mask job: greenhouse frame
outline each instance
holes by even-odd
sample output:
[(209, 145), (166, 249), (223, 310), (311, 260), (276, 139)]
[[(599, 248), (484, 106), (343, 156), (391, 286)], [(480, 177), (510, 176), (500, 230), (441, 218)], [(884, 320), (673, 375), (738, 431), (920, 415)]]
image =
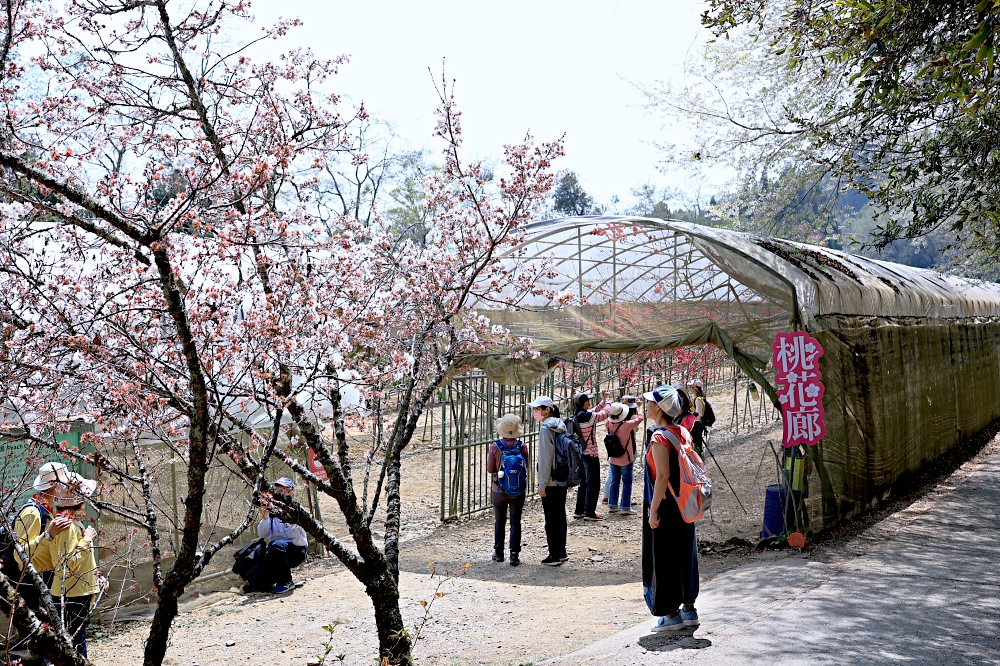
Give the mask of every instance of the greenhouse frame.
[[(511, 260), (544, 266), (547, 295), (524, 299), (516, 308), (498, 312), (481, 303), (479, 310), (492, 321), (532, 340), (537, 357), (513, 358), (505, 348), (462, 360), (500, 385), (526, 387), (526, 396), (553, 386), (550, 374), (558, 364), (570, 363), (583, 351), (624, 355), (710, 344), (719, 348), (778, 405), (770, 359), (772, 342), (779, 331), (808, 331), (826, 350), (820, 362), (825, 388), (826, 438), (807, 450), (805, 508), (810, 532), (826, 529), (907, 488), (926, 467), (1000, 418), (1000, 286), (853, 255), (832, 249), (677, 221), (645, 218), (596, 216), (555, 219), (529, 225), (523, 242), (509, 254)], [(576, 299), (570, 308), (556, 305), (567, 293)], [(646, 386), (658, 379), (647, 375), (639, 383)]]

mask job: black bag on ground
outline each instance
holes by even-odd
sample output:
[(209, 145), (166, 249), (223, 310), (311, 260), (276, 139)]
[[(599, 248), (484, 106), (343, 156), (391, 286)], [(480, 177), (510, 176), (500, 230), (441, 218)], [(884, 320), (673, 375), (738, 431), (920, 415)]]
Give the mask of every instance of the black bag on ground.
[(267, 546), (267, 540), (260, 538), (237, 550), (234, 556), (235, 560), (232, 571), (248, 581), (252, 580), (254, 571), (263, 564), (266, 556)]

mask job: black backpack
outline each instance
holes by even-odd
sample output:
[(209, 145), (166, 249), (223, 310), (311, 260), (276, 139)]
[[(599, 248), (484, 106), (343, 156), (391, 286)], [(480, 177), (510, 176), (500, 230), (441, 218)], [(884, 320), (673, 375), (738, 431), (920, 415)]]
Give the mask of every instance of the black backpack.
[(268, 545), (266, 539), (259, 538), (237, 550), (234, 554), (235, 562), (231, 570), (245, 580), (250, 581), (256, 579), (255, 572), (264, 562)]
[(716, 415), (711, 405), (707, 400), (703, 398), (704, 404), (704, 412), (700, 418), (701, 423), (706, 427), (712, 427), (716, 421)]
[(609, 458), (619, 458), (625, 456), (627, 453), (627, 449), (620, 440), (617, 435), (617, 430), (621, 429), (619, 425), (615, 432), (608, 431), (604, 439), (604, 445)]
[(17, 537), (14, 525), (25, 508), (32, 507), (39, 511), (41, 530), (45, 530), (50, 516), (48, 512), (44, 510), (34, 501), (29, 501), (8, 520), (0, 521), (0, 564), (4, 573), (11, 577), (18, 577), (19, 569), (15, 555), (14, 543)]

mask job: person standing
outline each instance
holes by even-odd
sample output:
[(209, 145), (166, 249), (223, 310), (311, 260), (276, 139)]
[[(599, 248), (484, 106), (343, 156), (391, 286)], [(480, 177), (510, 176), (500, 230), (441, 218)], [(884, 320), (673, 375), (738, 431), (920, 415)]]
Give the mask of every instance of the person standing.
[(694, 403), (686, 387), (682, 383), (674, 386), (681, 400), (681, 412), (676, 419), (677, 424), (688, 430), (692, 438), (694, 449), (699, 455), (703, 455), (705, 428), (697, 414), (693, 411), (694, 407)]
[(569, 559), (566, 548), (567, 540), (567, 529), (566, 506), (567, 488), (558, 484), (552, 477), (552, 471), (556, 462), (556, 437), (566, 433), (565, 423), (559, 416), (559, 411), (549, 396), (540, 396), (530, 403), (533, 419), (540, 424), (537, 452), (536, 475), (537, 490), (542, 502), (548, 554), (540, 563), (547, 566), (558, 566)]
[(694, 379), (690, 384), (690, 391), (693, 404), (693, 410), (706, 430), (706, 437), (709, 428), (713, 427), (716, 420), (716, 416), (713, 408), (706, 396), (703, 382), (699, 379)]
[(60, 485), (54, 503), (58, 517), (70, 520), (72, 525), (49, 541), (48, 547), (54, 567), (54, 573), (51, 589), (52, 600), (73, 643), (78, 654), (87, 658), (86, 631), (95, 597), (100, 590), (103, 580), (99, 575), (93, 545), (98, 533), (93, 526), (84, 527), (82, 521), (86, 519), (86, 498), (91, 496), (98, 483), (78, 476), (72, 484)]
[[(54, 504), (59, 484), (70, 480), (71, 473), (66, 465), (60, 462), (46, 462), (40, 466), (32, 485), (34, 493), (31, 498), (18, 512), (12, 521), (13, 534), (21, 548), (43, 581), (44, 588), (40, 590), (30, 575), (17, 549), (13, 548), (2, 559), (2, 571), (16, 586), (18, 595), (28, 609), (39, 615), (41, 608), (42, 594), (49, 595), (53, 579), (53, 562), (49, 543), (72, 524), (72, 518), (54, 516)], [(26, 650), (20, 654), (26, 663), (34, 658), (32, 653)], [(4, 612), (9, 615), (9, 608), (3, 608)]]
[(526, 493), (528, 452), (527, 446), (518, 438), (524, 434), (520, 418), (514, 414), (505, 414), (495, 421), (495, 428), (500, 439), (490, 445), (487, 458), (487, 471), (492, 477), (491, 493), (495, 521), (493, 562), (504, 562), (504, 541), (508, 512), (510, 520), (509, 548), (510, 552), (510, 566), (517, 567), (520, 563), (519, 557), (521, 542), (521, 522)]
[(579, 486), (574, 517), (592, 521), (602, 521), (605, 517), (597, 515), (596, 510), (601, 490), (600, 473), (600, 454), (595, 427), (609, 417), (610, 393), (604, 391), (602, 400), (595, 410), (591, 411), (591, 399), (587, 393), (578, 394), (574, 400), (576, 411), (575, 416), (583, 449), (584, 480)]
[[(625, 450), (625, 454), (617, 457), (609, 457), (609, 476), (610, 484), (608, 489), (609, 503), (609, 513), (620, 513), (624, 515), (632, 515), (636, 513), (631, 506), (634, 461), (636, 449), (635, 432), (645, 419), (635, 403), (635, 398), (632, 398), (633, 404), (613, 402), (609, 408), (610, 415), (606, 427), (607, 433), (615, 435)], [(619, 508), (619, 488), (621, 492), (621, 502)]]
[(694, 605), (699, 591), (699, 571), (695, 525), (684, 521), (673, 496), (679, 493), (680, 471), (678, 448), (690, 435), (674, 421), (681, 413), (681, 403), (676, 388), (662, 384), (643, 396), (647, 403), (647, 413), (657, 426), (649, 445), (646, 455), (643, 511), (642, 566), (644, 598), (652, 614), (659, 617), (651, 631), (674, 631), (699, 625), (699, 618)]
[[(269, 540), (264, 560), (260, 568), (254, 572), (253, 578), (244, 588), (244, 592), (271, 592), (281, 594), (294, 590), (295, 585), (292, 578), (291, 569), (300, 565), (305, 561), (308, 543), (307, 534), (301, 526), (284, 522), (279, 518), (271, 515), (267, 507), (261, 507), (262, 520), (258, 524), (257, 531), (258, 537)], [(295, 484), (289, 477), (281, 477), (274, 482), (275, 491), (290, 500), (294, 497)]]

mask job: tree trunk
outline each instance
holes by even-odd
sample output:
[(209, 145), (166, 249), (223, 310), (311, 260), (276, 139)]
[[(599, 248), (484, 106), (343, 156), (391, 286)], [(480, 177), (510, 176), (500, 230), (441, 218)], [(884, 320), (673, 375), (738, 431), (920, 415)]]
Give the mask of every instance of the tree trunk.
[(414, 662), (411, 654), (412, 646), (410, 635), (405, 628), (399, 606), (399, 595), (398, 586), (390, 572), (384, 571), (377, 576), (374, 582), (367, 586), (366, 590), (373, 603), (379, 639), (379, 651), (380, 659), (388, 659), (390, 664), (411, 666)]
[(159, 666), (163, 663), (168, 643), (171, 626), (178, 612), (178, 603), (176, 597), (165, 597), (161, 596), (157, 604), (144, 651), (144, 666)]

